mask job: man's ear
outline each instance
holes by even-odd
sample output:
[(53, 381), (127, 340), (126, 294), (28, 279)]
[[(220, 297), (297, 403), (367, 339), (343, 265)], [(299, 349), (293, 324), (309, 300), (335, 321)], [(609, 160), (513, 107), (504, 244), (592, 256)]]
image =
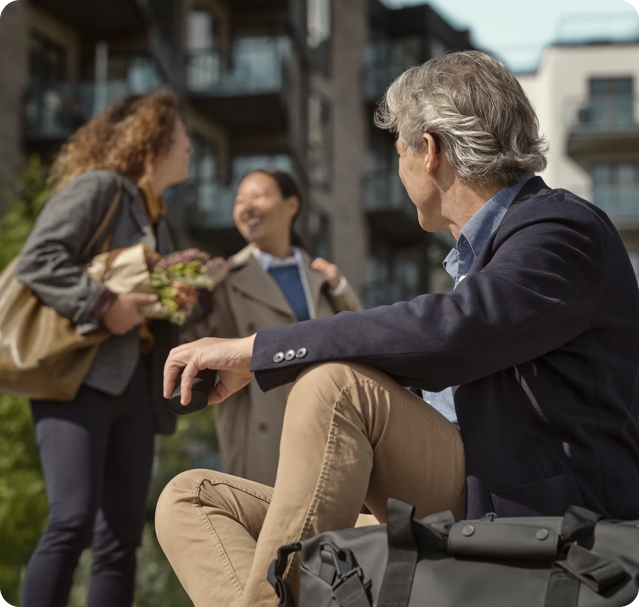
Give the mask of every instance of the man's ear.
[(440, 165), (441, 161), (441, 156), (439, 152), (437, 143), (431, 134), (426, 132), (422, 134), (422, 148), (424, 151), (424, 155), (427, 171), (431, 174), (435, 172)]

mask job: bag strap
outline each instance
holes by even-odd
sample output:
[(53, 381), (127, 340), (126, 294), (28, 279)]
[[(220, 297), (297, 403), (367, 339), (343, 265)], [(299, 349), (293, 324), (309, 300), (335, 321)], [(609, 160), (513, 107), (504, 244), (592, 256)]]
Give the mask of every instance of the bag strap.
[[(121, 200), (123, 186), (121, 177), (116, 173), (114, 171), (113, 175), (116, 182), (116, 192), (109, 208), (98, 228), (96, 232), (84, 249), (82, 253), (81, 259), (86, 259), (93, 248), (103, 235), (113, 220), (119, 208)], [(112, 235), (113, 234), (109, 234), (103, 243), (102, 252), (106, 252), (109, 247)]]
[(577, 506), (571, 506), (567, 512), (562, 523), (561, 533), (562, 547), (566, 559), (557, 561), (552, 566), (545, 599), (544, 607), (577, 607), (578, 603), (580, 584), (584, 583), (595, 592), (600, 593), (620, 581), (627, 575), (623, 567), (617, 562), (602, 556), (594, 554), (575, 542), (592, 534), (597, 523), (602, 517), (598, 514)]
[(413, 535), (413, 518), (415, 507), (394, 498), (389, 498), (387, 505), (387, 520), (388, 560), (381, 587), (378, 601), (379, 607), (407, 607), (410, 595), (415, 568), (418, 558), (418, 548)]
[(563, 519), (561, 529), (561, 544), (565, 546), (572, 543), (589, 536), (593, 531), (598, 521), (602, 519), (601, 515), (579, 506), (571, 506), (567, 511)]

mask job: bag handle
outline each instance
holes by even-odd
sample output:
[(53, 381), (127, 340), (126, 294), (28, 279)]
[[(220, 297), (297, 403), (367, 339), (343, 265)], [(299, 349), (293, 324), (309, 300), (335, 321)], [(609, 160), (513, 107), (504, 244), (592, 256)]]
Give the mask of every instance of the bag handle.
[(407, 607), (410, 595), (415, 568), (418, 558), (418, 548), (413, 533), (413, 519), (415, 507), (394, 498), (389, 498), (387, 504), (387, 520), (388, 560), (381, 587), (378, 601), (379, 607)]
[[(105, 215), (96, 232), (84, 249), (82, 253), (81, 259), (86, 259), (93, 248), (103, 235), (113, 220), (119, 208), (122, 192), (122, 179), (117, 173), (113, 172), (113, 175), (116, 182), (116, 193), (106, 214)], [(103, 241), (102, 252), (106, 252), (108, 249), (110, 244), (112, 233)]]
[(292, 591), (289, 586), (283, 578), (288, 565), (288, 560), (290, 555), (295, 553), (301, 551), (301, 542), (296, 542), (292, 544), (282, 546), (278, 549), (277, 558), (270, 563), (267, 574), (267, 580), (273, 587), (279, 599), (278, 607), (295, 607), (295, 603)]

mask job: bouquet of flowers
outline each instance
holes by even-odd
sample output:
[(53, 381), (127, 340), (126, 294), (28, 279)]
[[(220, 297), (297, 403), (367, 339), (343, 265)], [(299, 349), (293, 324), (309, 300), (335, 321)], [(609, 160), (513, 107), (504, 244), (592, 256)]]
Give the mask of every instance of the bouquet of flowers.
[(206, 274), (206, 265), (210, 258), (209, 255), (197, 249), (191, 249), (162, 257), (143, 243), (134, 246), (105, 253), (94, 258), (87, 270), (89, 277), (115, 293), (127, 293), (136, 292), (157, 294), (158, 301), (141, 309), (146, 318), (166, 319), (174, 324), (183, 325), (197, 302), (202, 289), (213, 290), (213, 280)]
[(174, 324), (183, 325), (199, 298), (199, 291), (203, 289), (212, 290), (214, 281), (206, 274), (206, 264), (211, 259), (209, 255), (197, 249), (188, 249), (188, 250), (157, 258), (147, 260), (150, 273), (150, 284), (153, 290), (157, 294), (166, 318)]

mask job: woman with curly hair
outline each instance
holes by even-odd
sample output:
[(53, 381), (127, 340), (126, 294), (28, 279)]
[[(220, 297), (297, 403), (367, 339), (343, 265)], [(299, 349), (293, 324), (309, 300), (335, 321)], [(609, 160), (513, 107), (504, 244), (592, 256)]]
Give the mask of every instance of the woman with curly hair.
[[(178, 112), (178, 99), (171, 91), (159, 91), (146, 96), (133, 96), (116, 103), (81, 129), (66, 144), (52, 166), (50, 182), (55, 194), (45, 207), (22, 252), (16, 274), (45, 304), (71, 320), (82, 335), (106, 327), (112, 335), (101, 345), (76, 398), (72, 402), (32, 401), (31, 405), (49, 502), (49, 521), (28, 566), (23, 583), (21, 604), (25, 607), (64, 607), (68, 601), (73, 575), (83, 548), (92, 547), (93, 560), (87, 605), (91, 607), (125, 607), (131, 605), (134, 588), (136, 548), (140, 545), (153, 457), (154, 433), (172, 433), (176, 421), (158, 392), (163, 364), (169, 351), (179, 341), (174, 327), (163, 321), (146, 322), (138, 308), (155, 300), (154, 294), (114, 294), (89, 278), (83, 268), (97, 253), (145, 243), (164, 255), (173, 252), (162, 196), (164, 189), (187, 179), (191, 145)], [(116, 201), (117, 212), (92, 251), (84, 252)]]

